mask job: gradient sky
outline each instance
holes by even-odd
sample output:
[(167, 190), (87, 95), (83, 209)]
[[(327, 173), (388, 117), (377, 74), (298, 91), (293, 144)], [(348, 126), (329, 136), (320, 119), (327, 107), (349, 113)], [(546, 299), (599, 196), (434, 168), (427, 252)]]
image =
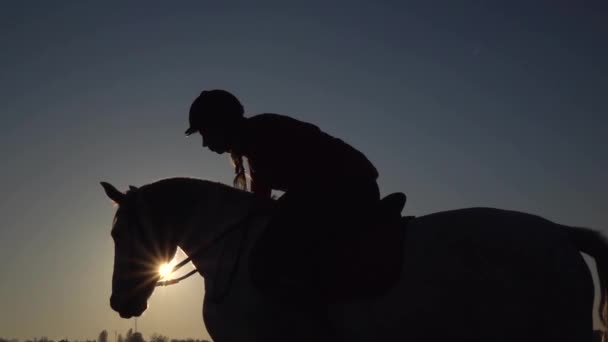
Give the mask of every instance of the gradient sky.
[[(102, 329), (125, 332), (134, 322), (120, 319), (109, 307), (113, 246), (109, 231), (115, 210), (98, 183), (107, 180), (122, 189), (172, 176), (192, 176), (230, 183), (233, 173), (228, 158), (202, 149), (199, 137), (184, 138), (188, 106), (201, 89), (224, 88), (239, 96), (248, 113), (275, 112), (312, 122), (363, 151), (379, 169), (381, 192), (403, 191), (409, 196), (405, 214), (421, 215), (437, 211), (472, 206), (488, 206), (525, 211), (565, 224), (608, 230), (608, 25), (607, 1), (352, 1), (327, 7), (324, 0), (284, 4), (213, 5), (207, 1), (164, 1), (101, 2), (97, 1), (3, 1), (0, 5), (0, 179), (2, 196), (0, 200), (0, 337), (94, 339)], [(203, 281), (199, 278), (155, 292), (138, 326), (146, 337), (155, 332), (174, 337), (207, 338), (201, 316)]]

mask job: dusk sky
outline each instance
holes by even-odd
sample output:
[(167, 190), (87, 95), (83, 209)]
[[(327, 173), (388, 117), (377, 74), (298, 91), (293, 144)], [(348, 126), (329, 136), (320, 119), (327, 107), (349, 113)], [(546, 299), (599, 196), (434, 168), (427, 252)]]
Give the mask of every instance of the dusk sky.
[[(24, 339), (43, 336), (55, 339), (95, 339), (102, 329), (124, 333), (134, 322), (122, 319), (109, 307), (113, 254), (110, 230), (115, 209), (98, 182), (107, 180), (122, 190), (168, 177), (187, 176), (231, 183), (233, 172), (228, 156), (201, 149), (200, 136), (185, 137), (188, 107), (202, 89), (224, 88), (234, 93), (245, 106), (246, 115), (267, 112), (285, 114), (314, 124), (363, 151), (379, 170), (382, 194), (401, 190), (409, 196), (404, 214), (418, 216), (438, 211), (475, 206), (488, 206), (529, 212), (557, 222), (608, 231), (608, 3), (604, 1), (350, 1), (328, 6), (327, 1), (227, 4), (204, 1), (163, 1), (102, 2), (98, 1), (3, 1), (0, 5), (0, 183), (0, 337)], [(177, 338), (209, 338), (202, 321), (203, 280), (198, 276), (174, 286), (155, 291), (148, 310), (137, 323), (146, 338), (154, 332)]]

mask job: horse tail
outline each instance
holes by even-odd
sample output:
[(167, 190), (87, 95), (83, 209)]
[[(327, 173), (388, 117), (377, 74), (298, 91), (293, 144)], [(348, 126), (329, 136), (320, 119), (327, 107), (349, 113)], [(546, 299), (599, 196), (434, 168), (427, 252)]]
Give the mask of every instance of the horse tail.
[[(600, 319), (605, 328), (608, 328), (608, 245), (608, 241), (600, 232), (584, 228), (569, 227), (568, 234), (577, 246), (579, 250), (589, 255), (595, 259), (599, 279), (600, 293), (600, 300), (599, 313)], [(607, 341), (608, 333), (604, 332), (604, 341)]]

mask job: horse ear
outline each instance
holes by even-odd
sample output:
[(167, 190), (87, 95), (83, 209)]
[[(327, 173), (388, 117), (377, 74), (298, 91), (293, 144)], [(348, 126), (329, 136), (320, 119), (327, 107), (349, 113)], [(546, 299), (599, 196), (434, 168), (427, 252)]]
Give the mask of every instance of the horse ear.
[(122, 193), (118, 190), (112, 185), (106, 182), (100, 182), (107, 196), (111, 199), (116, 203), (120, 205), (124, 200), (126, 196), (126, 195)]
[(131, 191), (137, 191), (138, 189), (138, 188), (132, 185), (130, 185), (129, 188)]

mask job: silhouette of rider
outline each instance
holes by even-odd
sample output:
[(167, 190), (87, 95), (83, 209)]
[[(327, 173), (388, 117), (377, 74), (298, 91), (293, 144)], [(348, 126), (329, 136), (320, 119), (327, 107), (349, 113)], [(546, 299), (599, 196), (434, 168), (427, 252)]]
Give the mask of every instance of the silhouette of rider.
[(378, 172), (369, 160), (360, 152), (345, 142), (322, 131), (316, 126), (287, 116), (267, 113), (244, 117), (244, 108), (235, 96), (224, 90), (204, 90), (192, 103), (189, 114), (190, 127), (185, 132), (187, 136), (197, 132), (202, 135), (203, 146), (219, 154), (230, 153), (235, 165), (235, 186), (244, 189), (248, 188), (243, 158), (247, 158), (251, 181), (250, 190), (259, 196), (270, 197), (273, 189), (286, 192), (277, 200), (277, 210), (254, 251), (252, 264), (254, 280), (258, 286), (272, 291), (284, 288), (288, 284), (310, 291), (315, 282), (324, 281), (336, 273), (328, 270), (324, 271), (323, 260), (340, 241), (349, 229), (357, 229), (369, 217), (370, 209), (375, 207), (379, 200), (379, 191), (377, 183)]

